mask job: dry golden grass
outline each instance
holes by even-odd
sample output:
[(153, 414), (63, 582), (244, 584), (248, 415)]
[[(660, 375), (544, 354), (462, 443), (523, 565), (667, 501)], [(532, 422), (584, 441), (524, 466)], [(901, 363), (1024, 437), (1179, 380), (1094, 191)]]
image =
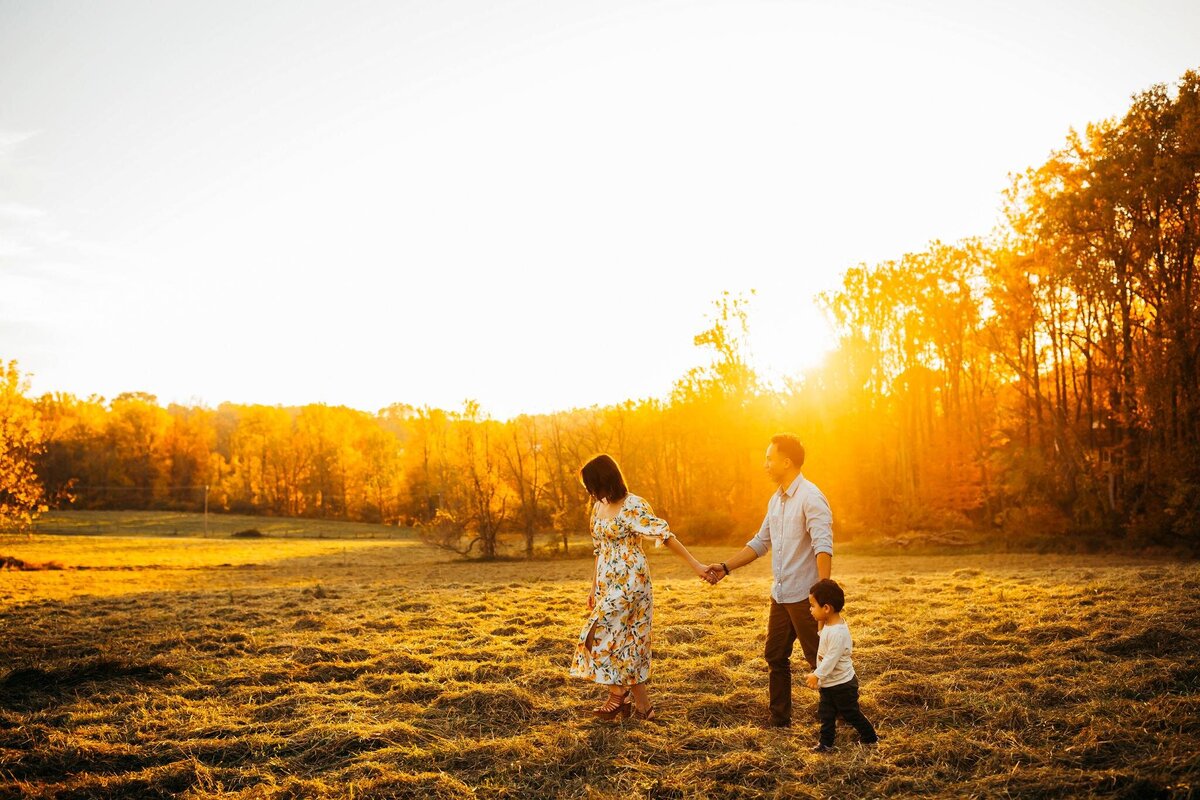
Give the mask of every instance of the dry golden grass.
[(48, 534), (191, 535), (201, 536), (207, 523), (209, 536), (226, 536), (245, 529), (255, 529), (274, 537), (388, 538), (414, 536), (412, 528), (368, 523), (327, 519), (257, 516), (226, 513), (211, 513), (206, 522), (203, 514), (186, 511), (139, 510), (99, 510), (53, 509), (38, 517), (34, 526), (36, 532)]
[[(846, 586), (864, 707), (883, 739), (875, 752), (857, 746), (853, 732), (840, 727), (838, 752), (824, 757), (806, 752), (816, 739), (815, 694), (796, 681), (797, 725), (789, 733), (765, 729), (766, 672), (762, 658), (769, 571), (765, 558), (714, 588), (698, 581), (667, 553), (649, 548), (656, 596), (653, 690), (664, 715), (660, 722), (601, 723), (586, 713), (602, 692), (566, 673), (581, 624), (591, 559), (483, 564), (453, 561), (412, 541), (264, 540), (40, 536), (0, 543), (0, 553), (98, 569), (0, 573), (0, 797), (731, 798), (902, 796), (1195, 796), (1200, 789), (1200, 566), (1115, 557), (1002, 555), (877, 557), (838, 553), (834, 575)], [(701, 559), (729, 552), (697, 548)]]

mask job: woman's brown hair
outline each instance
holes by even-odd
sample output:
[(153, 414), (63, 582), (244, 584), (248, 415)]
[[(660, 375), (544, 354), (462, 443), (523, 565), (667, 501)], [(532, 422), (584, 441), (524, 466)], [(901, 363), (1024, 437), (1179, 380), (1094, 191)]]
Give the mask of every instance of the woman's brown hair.
[(615, 460), (607, 454), (602, 453), (591, 458), (580, 470), (580, 478), (585, 488), (592, 497), (597, 500), (604, 498), (609, 502), (621, 501), (628, 492), (626, 484), (620, 469)]

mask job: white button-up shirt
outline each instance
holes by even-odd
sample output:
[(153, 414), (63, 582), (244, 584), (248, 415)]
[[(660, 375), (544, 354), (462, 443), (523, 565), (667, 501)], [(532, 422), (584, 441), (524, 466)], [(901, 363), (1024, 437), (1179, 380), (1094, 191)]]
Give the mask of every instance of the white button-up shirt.
[(815, 484), (798, 474), (786, 489), (781, 488), (771, 495), (766, 514), (758, 533), (746, 544), (761, 557), (773, 548), (772, 565), (774, 580), (771, 595), (776, 602), (794, 602), (807, 601), (810, 587), (819, 580), (816, 558), (817, 553), (832, 553), (832, 514), (828, 501)]

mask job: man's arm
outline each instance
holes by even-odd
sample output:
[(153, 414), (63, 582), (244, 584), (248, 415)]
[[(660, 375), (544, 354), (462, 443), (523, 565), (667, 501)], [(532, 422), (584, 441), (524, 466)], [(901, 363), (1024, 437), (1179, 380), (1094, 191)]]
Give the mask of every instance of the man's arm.
[(754, 549), (747, 545), (726, 561), (723, 567), (722, 563), (714, 563), (707, 566), (706, 575), (702, 576), (711, 584), (715, 584), (728, 575), (724, 567), (730, 572), (739, 567), (748, 564), (757, 559), (759, 555)]
[[(770, 548), (771, 544), (769, 523), (770, 513), (768, 509), (758, 531), (752, 539), (747, 543), (746, 548), (753, 551), (754, 556), (741, 563), (748, 563), (758, 557), (764, 556)], [(746, 551), (742, 550), (739, 554), (740, 556)]]
[(805, 518), (816, 560), (819, 579), (828, 579), (831, 575), (831, 565), (833, 549), (832, 518), (831, 510), (825, 497), (818, 491), (807, 493), (804, 503)]
[[(758, 558), (759, 554), (749, 546), (744, 546), (741, 550), (725, 562), (730, 571), (750, 563)], [(720, 564), (715, 565), (718, 569), (722, 568)]]
[[(765, 554), (770, 548), (769, 511), (754, 537), (738, 552), (724, 563), (730, 572), (737, 568), (750, 563)], [(708, 565), (708, 580), (714, 584), (723, 578), (728, 574), (720, 562)]]

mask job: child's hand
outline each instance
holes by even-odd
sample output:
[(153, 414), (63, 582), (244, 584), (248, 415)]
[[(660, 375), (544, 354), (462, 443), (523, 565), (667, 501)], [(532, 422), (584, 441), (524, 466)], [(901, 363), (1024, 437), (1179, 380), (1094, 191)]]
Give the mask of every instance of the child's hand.
[(814, 689), (818, 689), (818, 677), (813, 673), (809, 673), (806, 678), (806, 683), (809, 688)]

